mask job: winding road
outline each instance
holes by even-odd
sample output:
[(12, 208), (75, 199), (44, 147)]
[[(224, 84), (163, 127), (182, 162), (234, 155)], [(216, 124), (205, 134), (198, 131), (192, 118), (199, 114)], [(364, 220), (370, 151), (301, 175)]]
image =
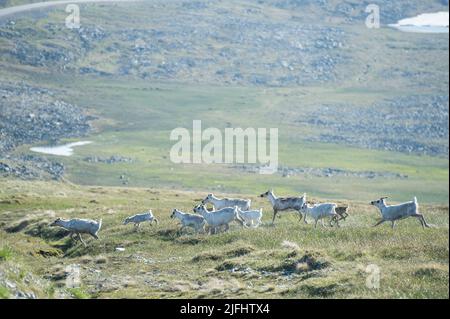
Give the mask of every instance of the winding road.
[(29, 11), (36, 9), (51, 7), (59, 5), (77, 4), (92, 3), (120, 2), (139, 2), (144, 0), (65, 0), (61, 1), (50, 1), (34, 3), (16, 6), (0, 9), (0, 19), (4, 17), (12, 15), (18, 13)]

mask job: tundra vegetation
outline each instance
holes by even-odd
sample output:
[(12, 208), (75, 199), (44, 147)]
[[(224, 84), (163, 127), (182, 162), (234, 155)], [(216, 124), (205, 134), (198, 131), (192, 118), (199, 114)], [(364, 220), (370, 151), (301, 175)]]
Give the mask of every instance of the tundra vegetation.
[[(337, 227), (318, 227), (300, 222), (296, 212), (281, 214), (275, 227), (271, 226), (271, 214), (263, 215), (263, 224), (256, 228), (246, 228), (232, 222), (228, 231), (210, 235), (200, 232), (179, 232), (179, 222), (170, 218), (174, 205), (188, 211), (206, 195), (201, 192), (149, 188), (131, 188), (70, 185), (57, 182), (29, 182), (14, 180), (1, 180), (0, 285), (11, 298), (20, 293), (32, 293), (40, 297), (85, 297), (100, 298), (115, 297), (168, 298), (177, 297), (196, 298), (253, 297), (286, 298), (448, 298), (448, 209), (447, 205), (421, 204), (421, 210), (433, 228), (423, 229), (414, 217), (400, 222), (393, 231), (389, 225), (372, 226), (379, 218), (379, 211), (367, 202), (359, 200), (352, 201), (352, 214)], [(48, 226), (57, 216), (68, 217), (75, 216), (97, 220), (102, 217), (103, 223), (99, 240), (85, 237), (86, 247), (77, 240), (71, 240), (64, 230)], [(151, 227), (143, 227), (137, 232), (122, 225), (123, 219), (137, 211), (144, 211), (149, 207), (158, 213), (159, 225)], [(372, 264), (377, 265), (381, 270), (380, 289), (366, 288), (366, 267)], [(81, 285), (74, 290), (66, 287), (67, 269), (71, 265), (80, 265)], [(269, 212), (272, 208), (267, 200), (254, 195), (248, 194), (255, 206)], [(229, 194), (237, 198), (243, 194)], [(308, 200), (320, 202), (317, 197)], [(336, 201), (339, 206), (345, 203)]]
[[(448, 298), (449, 264), (448, 147), (448, 35), (404, 33), (383, 26), (420, 13), (448, 10), (447, 1), (380, 1), (382, 28), (366, 29), (364, 6), (350, 0), (316, 1), (172, 1), (154, 0), (131, 4), (81, 4), (81, 29), (66, 29), (64, 7), (35, 11), (0, 19), (0, 298), (103, 298), (113, 297), (172, 298), (240, 297), (297, 298)], [(227, 128), (279, 128), (279, 169), (274, 175), (260, 175), (258, 166), (246, 164), (176, 164), (170, 161), (170, 132), (176, 127), (191, 127), (194, 120), (201, 120), (204, 127)], [(244, 228), (234, 221), (227, 232), (220, 231), (213, 235), (193, 231), (179, 232), (179, 221), (169, 218), (175, 208), (188, 213), (211, 192), (220, 198), (250, 198), (252, 209), (263, 209), (262, 223), (256, 228)], [(335, 203), (340, 207), (350, 206), (349, 216), (336, 227), (316, 227), (299, 221), (299, 213), (287, 210), (278, 214), (272, 227), (273, 209), (268, 199), (257, 196), (273, 187), (279, 197), (298, 196), (306, 192), (311, 203)], [(423, 229), (415, 217), (400, 221), (393, 231), (388, 223), (372, 228), (382, 215), (369, 201), (389, 195), (389, 206), (409, 201), (416, 195), (421, 212), (432, 227)], [(99, 239), (83, 236), (87, 246), (69, 237), (65, 229), (48, 226), (57, 218), (103, 220)], [(32, 153), (29, 147), (76, 142), (82, 139), (94, 142), (76, 149), (73, 156), (63, 158)], [(152, 209), (160, 224), (141, 226), (140, 232), (121, 224), (128, 217)], [(368, 265), (378, 265), (381, 275), (379, 289), (368, 289), (366, 282)], [(32, 2), (25, 0), (0, 0), (0, 7)], [(80, 269), (80, 284), (70, 285), (73, 269)]]

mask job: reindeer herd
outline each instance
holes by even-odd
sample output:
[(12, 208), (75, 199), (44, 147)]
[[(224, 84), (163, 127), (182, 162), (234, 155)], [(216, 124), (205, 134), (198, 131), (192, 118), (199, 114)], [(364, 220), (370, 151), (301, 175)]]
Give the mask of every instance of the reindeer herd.
[[(236, 222), (245, 228), (256, 228), (262, 224), (263, 212), (261, 208), (257, 210), (251, 209), (251, 199), (219, 198), (209, 193), (206, 198), (198, 205), (193, 208), (193, 214), (174, 209), (170, 217), (179, 220), (181, 224), (180, 232), (191, 227), (195, 232), (214, 234), (221, 231), (228, 231), (230, 223)], [(268, 198), (273, 208), (272, 226), (276, 217), (280, 212), (295, 211), (299, 214), (300, 222), (303, 218), (304, 223), (308, 225), (307, 216), (311, 217), (314, 221), (314, 229), (320, 220), (324, 227), (324, 220), (329, 219), (330, 226), (340, 227), (339, 222), (348, 218), (348, 206), (339, 206), (333, 203), (327, 203), (309, 204), (306, 199), (306, 195), (295, 197), (277, 197), (271, 189), (259, 196)], [(423, 215), (419, 213), (419, 206), (415, 196), (413, 201), (395, 205), (386, 205), (386, 196), (369, 203), (379, 209), (382, 218), (373, 227), (377, 226), (384, 222), (389, 221), (394, 229), (396, 221), (410, 217), (418, 218), (423, 228), (430, 227), (425, 220)], [(85, 246), (81, 234), (88, 234), (97, 239), (102, 225), (102, 220), (97, 221), (85, 219), (77, 219), (65, 220), (58, 218), (49, 226), (58, 226), (67, 229), (72, 239), (75, 234)], [(158, 224), (158, 220), (153, 214), (151, 210), (144, 213), (134, 215), (126, 218), (123, 223), (124, 225), (132, 223), (137, 231), (141, 223), (148, 222), (152, 225), (154, 223)], [(211, 210), (206, 207), (207, 203), (213, 206)]]

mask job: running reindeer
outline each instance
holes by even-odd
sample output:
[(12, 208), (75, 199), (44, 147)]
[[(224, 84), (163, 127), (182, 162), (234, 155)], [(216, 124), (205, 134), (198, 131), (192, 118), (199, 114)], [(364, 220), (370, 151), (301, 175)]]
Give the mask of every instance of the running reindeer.
[(373, 226), (377, 226), (386, 221), (391, 221), (391, 227), (394, 228), (396, 221), (410, 217), (414, 217), (419, 220), (423, 228), (427, 227), (428, 228), (430, 227), (426, 222), (423, 215), (419, 213), (419, 207), (416, 196), (413, 201), (400, 204), (396, 205), (387, 205), (385, 201), (386, 197), (381, 197), (379, 200), (373, 201), (370, 204), (378, 208), (380, 211), (382, 219)]
[[(267, 197), (269, 200), (273, 208), (273, 217), (272, 224), (274, 225), (275, 218), (278, 213), (282, 211), (294, 210), (299, 212), (300, 222), (303, 216), (302, 213), (302, 208), (305, 203), (305, 197), (296, 197), (280, 198), (275, 195), (272, 189), (260, 195), (260, 197)], [(305, 224), (308, 224), (306, 217), (306, 213), (304, 219)]]

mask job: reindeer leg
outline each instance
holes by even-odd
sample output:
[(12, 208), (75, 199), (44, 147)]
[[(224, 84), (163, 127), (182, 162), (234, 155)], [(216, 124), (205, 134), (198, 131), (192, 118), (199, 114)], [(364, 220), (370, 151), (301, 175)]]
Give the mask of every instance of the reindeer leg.
[(274, 225), (275, 218), (278, 212), (277, 210), (274, 210), (273, 216), (272, 225)]
[(391, 224), (392, 229), (394, 229), (396, 225), (396, 221), (392, 221)]
[(419, 214), (411, 215), (414, 217), (418, 218), (423, 228), (430, 228), (430, 227), (426, 222), (423, 215), (418, 213)]
[(380, 221), (376, 223), (373, 227), (375, 227), (385, 222), (387, 220), (381, 219)]
[(318, 219), (315, 219), (315, 223), (314, 228), (317, 228)]
[(80, 233), (78, 233), (78, 236), (80, 240), (86, 248), (87, 245), (86, 244), (83, 240)]
[(423, 221), (423, 225), (427, 228), (431, 228), (432, 227), (428, 224), (427, 223), (425, 220), (424, 216), (422, 214), (421, 216), (421, 220)]
[(424, 217), (419, 214), (413, 214), (415, 215), (411, 215), (411, 217), (414, 217), (418, 219), (423, 229), (424, 228), (425, 228), (424, 222), (423, 221), (421, 217)]

